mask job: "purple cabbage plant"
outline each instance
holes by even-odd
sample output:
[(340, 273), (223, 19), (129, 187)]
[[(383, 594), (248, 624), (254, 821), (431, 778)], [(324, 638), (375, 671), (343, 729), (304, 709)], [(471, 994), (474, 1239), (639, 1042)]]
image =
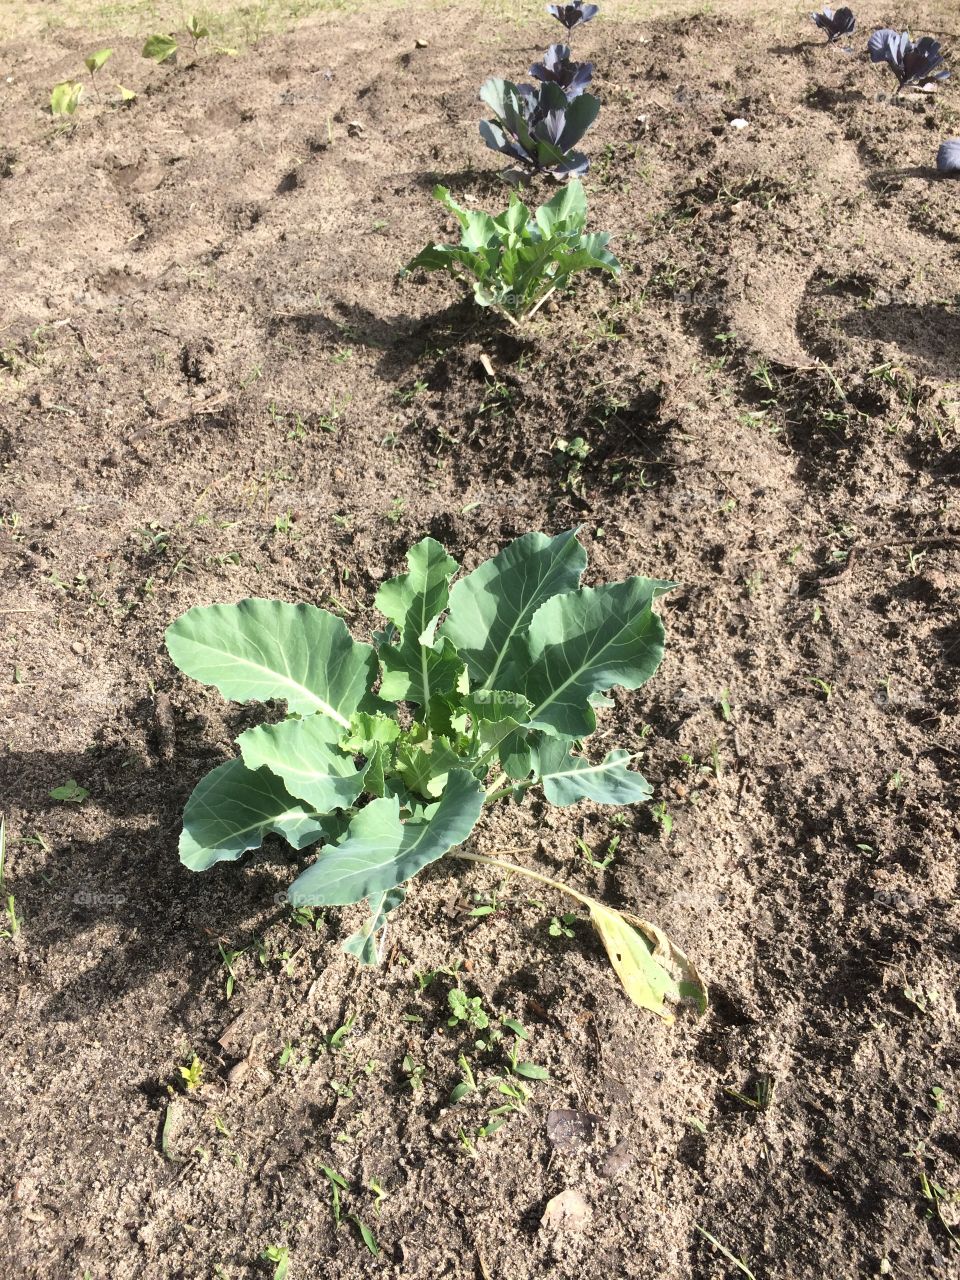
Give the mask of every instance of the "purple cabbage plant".
[(947, 69), (939, 70), (944, 59), (939, 42), (932, 37), (923, 37), (914, 44), (908, 31), (899, 33), (891, 29), (882, 29), (874, 32), (868, 40), (868, 50), (871, 61), (875, 63), (886, 62), (897, 77), (898, 83), (896, 97), (907, 84), (946, 80), (950, 74)]
[(535, 86), (516, 84), (492, 77), (481, 88), (480, 99), (492, 109), (496, 119), (480, 121), (480, 133), (487, 146), (506, 156), (515, 163), (502, 175), (509, 181), (517, 182), (538, 173), (545, 173), (561, 181), (584, 174), (590, 165), (587, 157), (574, 149), (599, 114), (600, 101), (589, 93), (581, 92), (571, 99), (558, 83), (550, 81)]
[(585, 4), (580, 0), (574, 3), (546, 5), (546, 11), (560, 22), (570, 32), (576, 27), (586, 23), (593, 19), (599, 11), (599, 7), (594, 4)]
[(826, 33), (828, 43), (834, 43), (844, 36), (850, 35), (855, 31), (856, 20), (851, 8), (843, 7), (835, 11), (825, 6), (822, 11), (811, 14), (812, 21), (822, 30)]
[(528, 72), (531, 76), (542, 83), (552, 83), (558, 85), (570, 101), (582, 94), (593, 78), (593, 64), (588, 62), (579, 63), (572, 60), (570, 46), (558, 43), (548, 48), (542, 62), (533, 63)]

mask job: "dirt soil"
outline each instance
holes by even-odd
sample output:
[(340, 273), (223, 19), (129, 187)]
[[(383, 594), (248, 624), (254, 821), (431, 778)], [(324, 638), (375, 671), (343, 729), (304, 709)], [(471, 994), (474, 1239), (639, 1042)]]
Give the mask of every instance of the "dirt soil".
[[(496, 158), (479, 142), (477, 88), (489, 73), (516, 77), (558, 32), (533, 4), (523, 26), (466, 5), (314, 19), (235, 58), (205, 53), (155, 68), (122, 38), (103, 87), (63, 126), (43, 111), (51, 89), (106, 40), (93, 28), (8, 44), (0, 66), (0, 447), (3, 459), (0, 805), (9, 823), (4, 896), (13, 895), (20, 931), (0, 940), (0, 1235), (4, 1279), (267, 1277), (266, 1248), (288, 1246), (291, 1276), (475, 1278), (955, 1277), (960, 1274), (957, 816), (960, 556), (960, 187), (932, 170), (939, 140), (960, 134), (958, 87), (893, 100), (886, 70), (822, 44), (803, 13), (619, 19), (613, 3), (575, 42), (595, 64), (603, 111), (589, 137), (591, 227), (611, 231), (625, 268), (618, 284), (591, 277), (519, 334), (479, 310), (453, 280), (398, 277), (400, 264), (451, 227), (429, 194), (437, 181), (490, 210), (506, 204)], [(378, 625), (372, 597), (414, 540), (431, 533), (469, 568), (524, 531), (580, 524), (596, 582), (640, 572), (682, 583), (663, 603), (668, 655), (655, 680), (605, 713), (597, 746), (640, 750), (657, 802), (646, 810), (550, 809), (533, 798), (486, 820), (474, 847), (513, 856), (658, 922), (694, 957), (711, 988), (710, 1011), (665, 1025), (629, 1005), (584, 918), (550, 936), (565, 901), (448, 861), (421, 877), (391, 930), (385, 967), (364, 972), (339, 949), (359, 910), (297, 921), (277, 899), (304, 859), (280, 845), (199, 876), (177, 862), (178, 817), (194, 784), (260, 716), (180, 677), (164, 653), (163, 629), (188, 606), (256, 595), (312, 601), (343, 613), (362, 638)], [(464, 1051), (482, 1084), (502, 1068), (503, 1052), (447, 1025), (447, 992), (456, 984), (529, 1029), (524, 1055), (550, 1073), (494, 1134), (476, 1136), (503, 1095), (490, 1085), (451, 1106)], [(915, 5), (913, 28), (960, 44), (956, 8)], [(582, 1221), (540, 1225), (548, 1200), (567, 1189), (584, 1197)], [(338, 1227), (326, 1167), (346, 1181)], [(50, 797), (70, 780), (90, 793), (78, 803)], [(113, 79), (140, 91), (135, 104), (116, 106)], [(195, 1054), (204, 1068), (198, 1089), (180, 1078)], [(902, 15), (875, 8), (860, 26), (891, 24)], [(558, 1129), (557, 1109), (585, 1113)]]

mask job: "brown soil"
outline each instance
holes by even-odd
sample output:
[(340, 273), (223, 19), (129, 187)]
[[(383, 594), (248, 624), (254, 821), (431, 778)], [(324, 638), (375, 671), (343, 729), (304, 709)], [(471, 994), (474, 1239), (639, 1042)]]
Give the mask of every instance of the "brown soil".
[[(955, 87), (892, 104), (885, 72), (819, 44), (807, 20), (720, 16), (593, 23), (576, 43), (596, 63), (604, 109), (588, 143), (592, 226), (611, 230), (625, 268), (619, 285), (591, 278), (519, 336), (479, 313), (451, 280), (398, 280), (396, 268), (445, 226), (429, 191), (438, 180), (491, 209), (506, 202), (493, 155), (479, 143), (477, 87), (489, 73), (518, 76), (556, 31), (492, 22), (467, 5), (307, 24), (233, 60), (210, 55), (155, 69), (120, 40), (112, 76), (142, 91), (128, 110), (88, 100), (65, 129), (42, 111), (51, 85), (74, 72), (97, 39), (78, 31), (7, 47), (0, 79), (0, 447), (3, 451), (2, 802), (9, 825), (6, 879), (22, 928), (0, 944), (3, 1277), (257, 1277), (267, 1245), (289, 1244), (292, 1277), (715, 1277), (741, 1274), (704, 1239), (706, 1230), (762, 1278), (957, 1276), (955, 1193), (960, 1192), (957, 887), (960, 312), (960, 189), (931, 170), (939, 140), (960, 134)], [(199, 877), (177, 863), (178, 816), (193, 785), (255, 716), (178, 677), (162, 649), (163, 628), (189, 605), (260, 595), (332, 605), (368, 634), (376, 585), (427, 532), (470, 567), (523, 531), (581, 524), (597, 581), (641, 571), (683, 583), (664, 603), (669, 655), (655, 681), (605, 715), (602, 742), (640, 749), (673, 831), (647, 811), (551, 810), (532, 800), (487, 822), (476, 847), (503, 850), (660, 923), (696, 960), (712, 988), (711, 1011), (667, 1027), (630, 1006), (583, 920), (570, 940), (547, 933), (563, 902), (450, 862), (421, 877), (395, 923), (387, 966), (364, 973), (338, 948), (358, 913), (330, 912), (311, 930), (274, 903), (298, 860), (281, 846)], [(468, 1036), (446, 1029), (447, 975), (421, 990), (414, 975), (462, 960), (464, 988), (531, 1029), (526, 1056), (550, 1070), (526, 1109), (469, 1151), (461, 1143), (502, 1095), (448, 1105)], [(578, 1188), (591, 1212), (581, 1227), (540, 1227), (547, 1200)], [(547, 1114), (574, 1107), (599, 1118), (557, 1146)], [(167, 1092), (195, 1052), (206, 1068), (199, 1090)], [(956, 19), (932, 8), (914, 26), (959, 41)], [(324, 1165), (350, 1182), (338, 1230)], [(575, 837), (601, 852), (622, 835), (607, 871), (586, 863)], [(242, 950), (229, 1002), (218, 946)], [(49, 798), (69, 778), (90, 791), (82, 805)], [(347, 1212), (370, 1224), (383, 1252), (374, 1260)], [(765, 1076), (774, 1084), (768, 1106), (751, 1107), (728, 1091), (751, 1097)], [(581, 436), (591, 449), (582, 467), (556, 441)], [(943, 1189), (942, 1221), (923, 1194), (922, 1175)], [(474, 918), (475, 896), (497, 890), (499, 909)], [(410, 1089), (403, 1057), (425, 1068), (422, 1089)], [(339, 1051), (323, 1038), (353, 1018)], [(501, 1059), (473, 1052), (483, 1078)]]

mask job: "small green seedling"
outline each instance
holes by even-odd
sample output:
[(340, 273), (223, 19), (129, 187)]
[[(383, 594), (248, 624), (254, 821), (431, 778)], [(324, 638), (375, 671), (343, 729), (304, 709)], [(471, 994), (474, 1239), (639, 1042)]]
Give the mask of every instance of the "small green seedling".
[(451, 1091), (450, 1098), (451, 1103), (455, 1104), (461, 1101), (465, 1097), (477, 1090), (476, 1080), (469, 1062), (465, 1055), (461, 1053), (458, 1058), (458, 1065), (461, 1071), (462, 1078), (460, 1083)]
[(96, 78), (97, 73), (113, 55), (113, 48), (108, 48), (94, 52), (84, 59), (85, 65), (90, 74), (93, 87), (99, 101), (102, 101)]
[(262, 1260), (274, 1264), (273, 1280), (285, 1280), (289, 1272), (290, 1256), (288, 1247), (281, 1245), (271, 1245), (266, 1247), (260, 1256)]
[(407, 1053), (402, 1060), (401, 1069), (406, 1078), (406, 1083), (412, 1092), (416, 1092), (424, 1087), (424, 1078), (426, 1074), (426, 1066), (422, 1064), (417, 1064), (411, 1055)]
[(5, 881), (6, 861), (6, 838), (5, 815), (0, 815), (0, 897), (5, 899), (3, 910), (8, 922), (8, 927), (0, 931), (0, 938), (12, 939), (16, 938), (20, 931), (21, 923), (16, 914), (14, 894), (7, 894)]
[(570, 939), (574, 938), (574, 932), (572, 926), (576, 923), (578, 916), (574, 913), (570, 912), (559, 916), (553, 916), (548, 927), (548, 932), (551, 937), (564, 937)]
[(204, 1066), (195, 1053), (189, 1065), (185, 1066), (179, 1066), (178, 1070), (186, 1090), (190, 1091), (198, 1088), (201, 1084)]
[(353, 640), (342, 618), (313, 606), (260, 599), (193, 608), (167, 629), (167, 650), (180, 669), (240, 702), (286, 700), (288, 718), (248, 729), (239, 738), (240, 755), (221, 764), (199, 783), (186, 806), (179, 856), (195, 872), (258, 847), (269, 833), (283, 836), (298, 851), (322, 843), (325, 847), (289, 887), (288, 900), (297, 908), (369, 903), (369, 920), (343, 945), (364, 963), (377, 963), (388, 915), (404, 901), (411, 878), (446, 855), (507, 874), (525, 876), (586, 906), (624, 989), (635, 1004), (673, 1022), (669, 1005), (687, 998), (703, 1009), (706, 989), (682, 952), (653, 924), (609, 907), (527, 865), (463, 849), (485, 808), (539, 785), (549, 803), (565, 807), (587, 800), (619, 806), (648, 801), (653, 792), (624, 749), (592, 761), (582, 751), (613, 686), (636, 690), (652, 676), (662, 659), (664, 632), (654, 605), (674, 584), (638, 576), (595, 587), (581, 587), (587, 554), (572, 529), (555, 537), (528, 533), (451, 586), (458, 565), (432, 537), (421, 540), (407, 555), (409, 572), (382, 584), (375, 601), (388, 623), (370, 645)]
[(200, 19), (195, 15), (191, 16), (187, 25), (187, 31), (192, 40), (194, 52), (197, 52), (197, 47), (200, 41), (209, 37), (210, 32), (208, 28), (202, 24)]
[(479, 996), (470, 998), (459, 988), (453, 988), (448, 994), (448, 1003), (451, 1013), (447, 1025), (452, 1028), (460, 1025), (477, 1030), (482, 1030), (488, 1028), (490, 1024), (489, 1018), (482, 1006), (482, 1001)]
[(51, 789), (49, 793), (51, 799), (59, 802), (77, 804), (81, 804), (90, 794), (88, 790), (77, 783), (73, 778), (65, 783)]
[(457, 278), (473, 278), (473, 298), (481, 307), (489, 307), (515, 327), (532, 317), (555, 291), (567, 284), (576, 273), (596, 268), (617, 276), (621, 265), (607, 248), (609, 233), (584, 234), (588, 206), (581, 182), (574, 180), (567, 183), (555, 197), (532, 213), (516, 194), (511, 196), (508, 209), (498, 217), (461, 207), (443, 185), (434, 188), (434, 197), (456, 218), (462, 228), (460, 245), (429, 245), (406, 266), (404, 272), (446, 270)]
[(223, 965), (226, 970), (225, 991), (226, 999), (231, 1000), (237, 976), (234, 966), (236, 962), (244, 953), (244, 949), (232, 949), (226, 948), (218, 941), (218, 947)]

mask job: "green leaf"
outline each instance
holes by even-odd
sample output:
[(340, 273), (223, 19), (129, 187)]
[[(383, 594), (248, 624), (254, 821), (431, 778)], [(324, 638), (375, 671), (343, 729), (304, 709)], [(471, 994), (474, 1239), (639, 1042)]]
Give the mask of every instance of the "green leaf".
[(511, 1067), (513, 1073), (524, 1078), (536, 1080), (548, 1080), (550, 1077), (547, 1069), (535, 1064), (527, 1062), (518, 1062)]
[(88, 70), (93, 74), (100, 70), (113, 54), (113, 48), (108, 48), (91, 53), (85, 60), (85, 64)]
[(135, 91), (126, 88), (122, 85), (118, 83), (116, 86), (121, 95), (121, 101), (126, 104), (130, 103), (136, 100), (138, 95)]
[(381, 712), (374, 713), (358, 712), (352, 717), (350, 731), (341, 737), (339, 744), (342, 750), (352, 753), (369, 754), (376, 745), (388, 745), (396, 741), (401, 733), (401, 727), (397, 721)]
[(79, 785), (73, 778), (64, 783), (50, 790), (49, 794), (52, 799), (62, 802), (81, 804), (89, 795), (89, 790)]
[(582, 231), (587, 215), (587, 203), (583, 187), (579, 180), (571, 180), (551, 200), (536, 210), (535, 219), (545, 239), (550, 239), (561, 230)]
[(340, 732), (336, 724), (324, 716), (314, 715), (301, 720), (289, 720), (276, 724), (259, 726), (246, 731), (237, 740), (246, 766), (253, 771), (266, 767), (279, 777), (291, 795), (306, 802), (311, 808), (321, 812), (352, 806), (364, 788), (364, 772), (356, 768), (352, 756), (341, 751), (338, 745)]
[(77, 81), (67, 80), (55, 86), (50, 96), (50, 109), (53, 116), (71, 115), (75, 112), (83, 93), (83, 85)]
[(398, 886), (369, 901), (370, 917), (361, 929), (349, 936), (343, 944), (344, 951), (357, 957), (363, 964), (371, 966), (378, 964), (376, 935), (386, 924), (388, 914), (400, 905), (406, 897), (406, 889), (402, 886)]
[(441, 737), (432, 737), (421, 743), (403, 743), (396, 752), (396, 768), (405, 785), (411, 790), (428, 799), (436, 800), (444, 790), (448, 774), (464, 762), (449, 741)]
[(222, 860), (236, 860), (246, 851), (259, 847), (266, 835), (272, 833), (282, 836), (297, 850), (317, 840), (335, 838), (338, 822), (329, 815), (316, 812), (289, 794), (278, 779), (267, 769), (252, 771), (238, 758), (217, 767), (204, 777), (194, 790), (185, 807), (180, 845), (180, 860), (193, 871), (203, 871)]
[(364, 773), (364, 790), (374, 797), (383, 797), (386, 793), (386, 773), (391, 764), (391, 754), (389, 748), (382, 744), (374, 744), (367, 753), (367, 761)]
[(573, 738), (585, 737), (595, 730), (596, 718), (589, 697), (617, 685), (630, 689), (639, 688), (655, 672), (663, 656), (664, 628), (652, 608), (653, 602), (676, 584), (635, 577), (620, 582), (553, 597), (538, 609), (527, 634), (528, 658), (526, 668), (515, 662), (514, 686), (532, 701), (531, 724), (546, 731)]
[(541, 779), (547, 801), (558, 806), (566, 806), (587, 799), (600, 803), (623, 805), (646, 802), (653, 794), (651, 787), (641, 775), (627, 767), (633, 757), (625, 750), (613, 750), (598, 764), (592, 764), (583, 757), (572, 754), (570, 740), (544, 736), (534, 749), (535, 768)]
[(234, 605), (200, 606), (189, 611), (167, 628), (166, 642), (171, 658), (184, 673), (217, 688), (225, 697), (238, 701), (285, 699), (290, 711), (303, 715), (321, 711), (344, 729), (350, 729), (350, 716), (372, 703), (368, 690), (375, 676), (375, 656), (371, 646), (354, 642), (343, 620), (310, 604), (293, 605), (262, 599), (246, 599)]
[(176, 41), (165, 35), (156, 34), (149, 37), (144, 44), (142, 51), (142, 57), (162, 63), (172, 57), (177, 48)]
[[(654, 925), (631, 915), (613, 910), (592, 899), (583, 899), (589, 908), (591, 919), (603, 942), (609, 958), (627, 994), (635, 1005), (652, 1011), (669, 1023), (675, 1020), (666, 1001), (693, 1000), (701, 1012), (707, 1007), (707, 993), (699, 975), (684, 953)], [(679, 971), (679, 980), (670, 971), (670, 967)]]
[(425, 538), (406, 554), (410, 572), (386, 582), (377, 593), (375, 605), (400, 631), (400, 643), (383, 646), (378, 653), (384, 672), (379, 696), (390, 701), (408, 700), (428, 709), (432, 695), (442, 696), (455, 690), (463, 673), (463, 665), (452, 645), (444, 641), (434, 644), (435, 627), (440, 615), (447, 608), (450, 578), (459, 566), (433, 538)]
[(488, 689), (511, 689), (526, 692), (510, 680), (516, 660), (525, 666), (527, 659), (524, 635), (538, 609), (555, 594), (576, 590), (587, 562), (586, 553), (577, 539), (575, 529), (551, 538), (541, 533), (525, 534), (455, 584), (450, 593), (450, 613), (439, 632), (452, 641), (467, 665), (473, 685)]
[(399, 817), (400, 801), (394, 796), (373, 800), (352, 819), (345, 836), (334, 846), (324, 850), (318, 860), (296, 879), (290, 893), (298, 905), (345, 905), (366, 898), (374, 898), (404, 882), (467, 838), (479, 817), (483, 802), (483, 789), (471, 774), (462, 769), (451, 772), (444, 795), (436, 806), (429, 809), (426, 822), (402, 824)]

